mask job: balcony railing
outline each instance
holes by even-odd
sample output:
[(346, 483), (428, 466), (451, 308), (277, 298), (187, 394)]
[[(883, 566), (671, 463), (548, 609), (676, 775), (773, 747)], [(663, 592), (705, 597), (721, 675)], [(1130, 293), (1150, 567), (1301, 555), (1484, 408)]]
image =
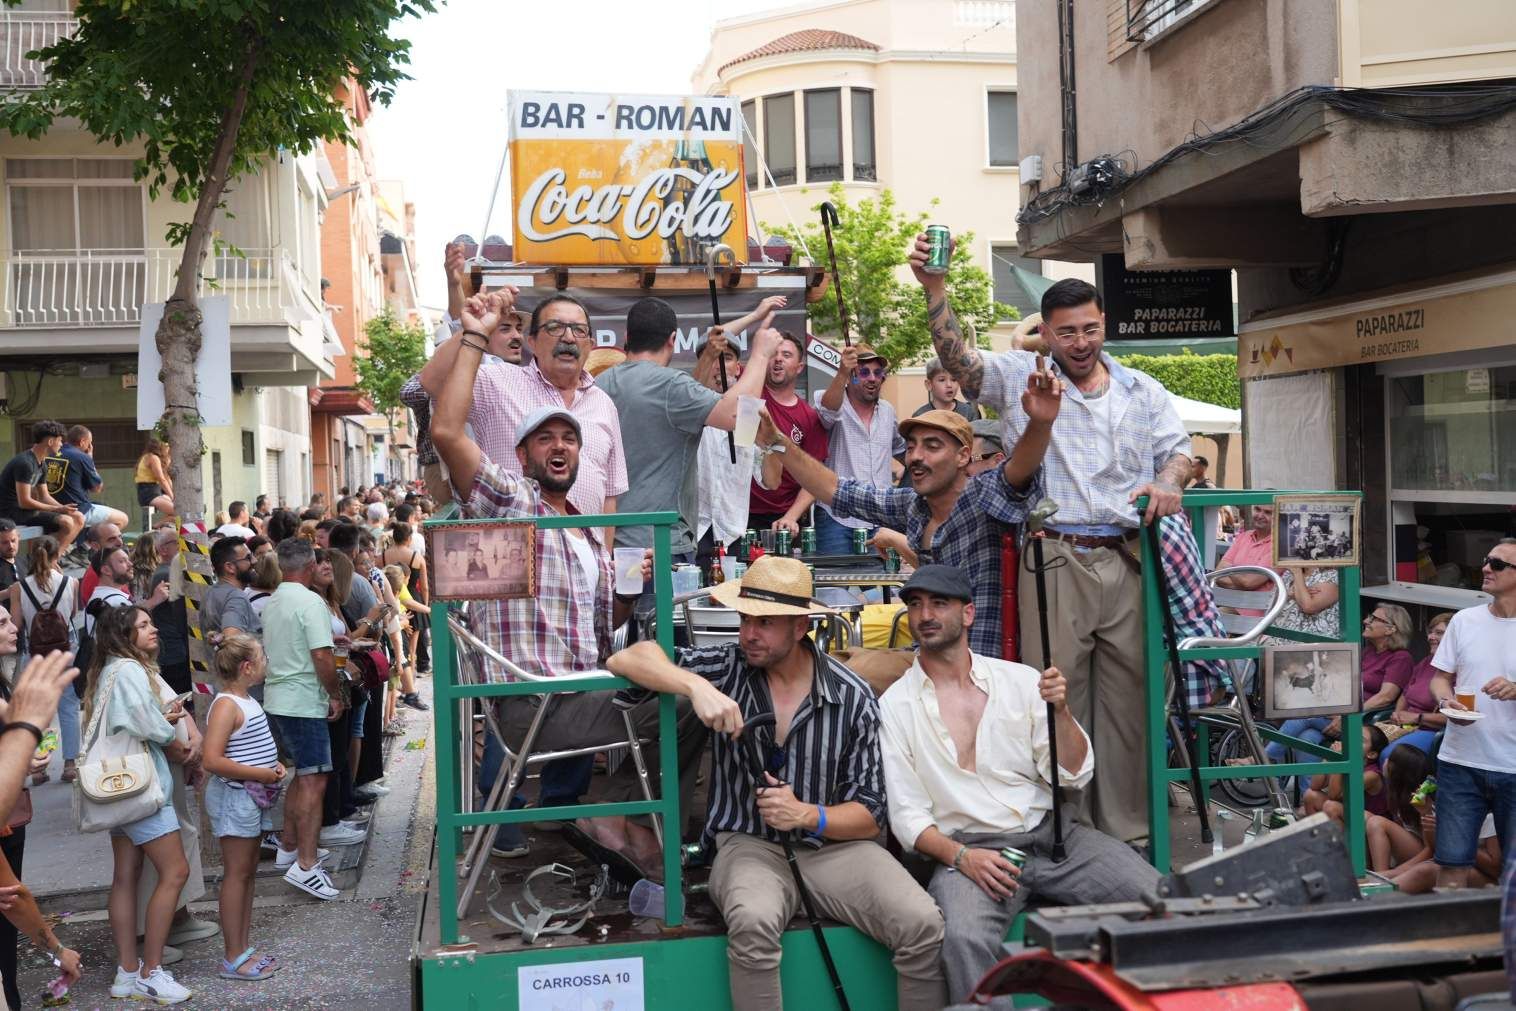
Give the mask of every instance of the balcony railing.
[(28, 58), (27, 54), (48, 48), (61, 38), (72, 35), (78, 29), (78, 20), (65, 13), (31, 12), (6, 10), (0, 13), (0, 89), (7, 90), (38, 88), (46, 81), (45, 67), (40, 61)]
[[(154, 249), (141, 251), (95, 250), (58, 253), (0, 253), (3, 286), (0, 290), (0, 328), (105, 327), (135, 326), (140, 322), (142, 304), (165, 301), (174, 289), (182, 252), (177, 249)], [(233, 324), (291, 324), (320, 315), (319, 298), (284, 249), (245, 249), (245, 258), (229, 254), (208, 256), (202, 266), (200, 294), (229, 296)]]

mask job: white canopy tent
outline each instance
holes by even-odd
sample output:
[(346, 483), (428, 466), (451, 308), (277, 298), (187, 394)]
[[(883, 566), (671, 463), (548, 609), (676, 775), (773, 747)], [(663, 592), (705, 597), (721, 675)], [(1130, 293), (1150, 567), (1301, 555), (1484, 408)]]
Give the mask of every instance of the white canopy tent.
[(1224, 435), (1241, 433), (1241, 411), (1178, 396), (1169, 394), (1188, 434)]

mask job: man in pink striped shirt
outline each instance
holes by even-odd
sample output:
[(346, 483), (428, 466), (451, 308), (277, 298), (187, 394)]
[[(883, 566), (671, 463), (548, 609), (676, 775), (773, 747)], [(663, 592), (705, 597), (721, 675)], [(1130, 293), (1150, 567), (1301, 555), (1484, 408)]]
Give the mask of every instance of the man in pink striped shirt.
[[(526, 342), (533, 360), (524, 367), (492, 360), (480, 364), (468, 421), (478, 448), (508, 474), (520, 477), (522, 470), (515, 453), (517, 430), (523, 418), (539, 407), (565, 407), (580, 424), (583, 436), (579, 475), (569, 495), (569, 502), (583, 514), (610, 513), (616, 511), (616, 499), (629, 488), (618, 413), (608, 394), (597, 388), (583, 364), (594, 339), (587, 309), (573, 296), (557, 293), (537, 303), (531, 315)], [(435, 400), (454, 365), (463, 339), (487, 346), (488, 336), (462, 331), (440, 346), (420, 374), (423, 389)], [(517, 291), (506, 289), (513, 300)]]

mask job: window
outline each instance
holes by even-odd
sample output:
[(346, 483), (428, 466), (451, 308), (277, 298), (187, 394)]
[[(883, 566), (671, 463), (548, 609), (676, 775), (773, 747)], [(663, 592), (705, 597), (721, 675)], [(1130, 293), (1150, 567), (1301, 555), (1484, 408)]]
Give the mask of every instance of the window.
[[(68, 427), (79, 422), (90, 429), (94, 441), (93, 456), (97, 469), (134, 467), (145, 446), (147, 434), (137, 431), (135, 419), (88, 419), (57, 417), (58, 421)], [(17, 452), (32, 445), (32, 428), (36, 421), (23, 421), (16, 424)]]
[(850, 90), (852, 159), (853, 179), (859, 181), (877, 181), (875, 154), (873, 91), (855, 88)]
[(1008, 244), (991, 246), (993, 297), (996, 302), (1017, 308), (1022, 318), (1039, 311), (1041, 293), (1036, 280), (1043, 276), (1041, 260), (1019, 255), (1017, 246)]
[(805, 91), (806, 165), (806, 182), (818, 182), (838, 180), (843, 177), (842, 162), (841, 110), (839, 89)]
[(989, 165), (993, 167), (1013, 167), (1019, 164), (1019, 144), (1017, 120), (1017, 94), (1007, 91), (992, 91), (987, 93), (988, 144)]
[(243, 429), (241, 433), (242, 466), (247, 467), (256, 466), (254, 433), (250, 430)]
[(144, 251), (145, 226), (142, 187), (132, 179), (132, 163), (129, 159), (6, 158), (7, 201), (11, 219), (12, 250), (23, 255), (86, 251), (116, 253)]
[(766, 97), (764, 101), (764, 156), (775, 185), (788, 185), (796, 182), (795, 112), (793, 93)]
[(756, 103), (753, 99), (741, 103), (741, 108), (744, 125), (743, 142), (743, 155), (747, 186), (751, 189), (759, 188), (759, 159), (754, 140), (757, 136)]

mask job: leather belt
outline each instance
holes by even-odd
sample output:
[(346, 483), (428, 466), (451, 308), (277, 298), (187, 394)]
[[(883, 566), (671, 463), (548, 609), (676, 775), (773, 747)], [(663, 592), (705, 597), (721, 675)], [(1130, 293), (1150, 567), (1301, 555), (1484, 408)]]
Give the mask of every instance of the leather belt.
[(1045, 532), (1048, 538), (1068, 543), (1076, 547), (1085, 549), (1106, 548), (1120, 549), (1130, 542), (1136, 540), (1139, 535), (1137, 529), (1129, 530), (1118, 536), (1100, 536), (1061, 532), (1048, 527)]

